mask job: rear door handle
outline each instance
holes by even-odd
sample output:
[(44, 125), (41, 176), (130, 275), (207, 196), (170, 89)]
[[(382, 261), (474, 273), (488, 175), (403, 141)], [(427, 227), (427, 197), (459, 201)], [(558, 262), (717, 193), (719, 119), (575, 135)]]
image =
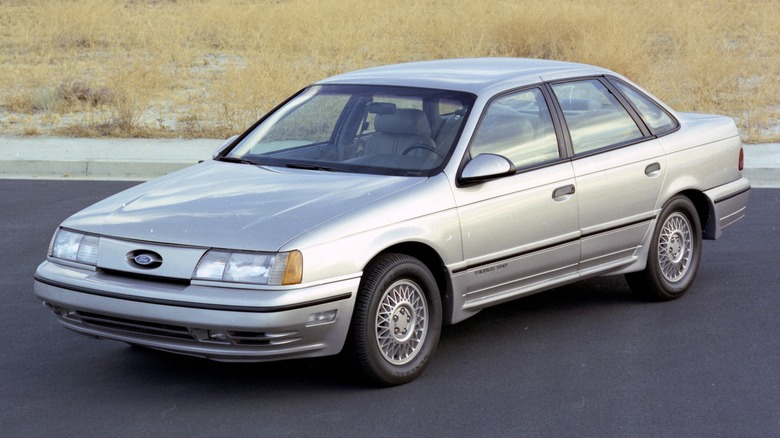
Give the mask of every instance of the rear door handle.
[(660, 163), (656, 162), (646, 166), (645, 171), (646, 176), (650, 177), (654, 177), (660, 174), (660, 172), (661, 168)]
[(561, 201), (567, 199), (571, 195), (575, 193), (575, 185), (565, 185), (567, 186), (560, 187), (554, 190), (552, 194), (552, 198), (557, 201)]

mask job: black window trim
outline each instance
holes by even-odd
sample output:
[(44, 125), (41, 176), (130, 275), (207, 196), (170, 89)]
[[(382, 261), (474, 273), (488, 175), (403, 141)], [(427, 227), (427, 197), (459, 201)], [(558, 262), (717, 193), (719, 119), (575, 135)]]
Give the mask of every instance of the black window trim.
[(483, 122), (487, 110), (496, 100), (512, 94), (515, 94), (534, 89), (539, 90), (548, 108), (553, 126), (558, 146), (559, 158), (517, 168), (514, 175), (515, 175), (558, 164), (562, 162), (570, 161), (570, 156), (566, 145), (563, 140), (563, 134), (566, 130), (560, 123), (554, 109), (553, 104), (556, 100), (546, 85), (546, 82), (540, 82), (503, 91), (492, 96), (484, 106), (472, 134), (463, 156), (457, 172), (458, 176), (457, 180), (460, 181), (460, 175), (467, 164), (474, 158), (471, 154), (472, 147), (475, 136)]
[[(662, 105), (658, 104), (656, 100), (623, 79), (610, 75), (586, 75), (539, 82), (503, 91), (491, 97), (485, 105), (480, 115), (458, 169), (458, 176), (471, 158), (471, 148), (474, 136), (483, 122), (485, 111), (494, 101), (508, 95), (534, 89), (540, 90), (550, 113), (558, 145), (560, 158), (516, 169), (515, 175), (569, 161), (592, 156), (630, 146), (668, 135), (677, 131), (681, 128), (680, 121)], [(605, 86), (610, 93), (616, 98), (636, 124), (642, 134), (640, 138), (614, 144), (577, 154), (574, 153), (573, 146), (563, 111), (554, 93), (552, 86), (558, 84), (584, 81), (596, 80)], [(612, 81), (618, 82), (630, 88), (654, 103), (675, 122), (676, 127), (658, 134), (653, 132), (627, 97), (614, 85)]]
[[(610, 82), (610, 78), (619, 79), (612, 76), (602, 75), (589, 75), (585, 76), (571, 77), (545, 82), (545, 86), (548, 90), (549, 95), (553, 97), (554, 109), (555, 107), (554, 115), (559, 119), (559, 123), (564, 127), (563, 132), (563, 139), (569, 159), (576, 159), (587, 157), (622, 148), (641, 143), (659, 137), (653, 134), (642, 118), (639, 115), (638, 111), (632, 106), (627, 98)], [(580, 153), (575, 153), (573, 149), (573, 145), (563, 111), (552, 89), (552, 85), (595, 80), (605, 86), (610, 93), (614, 96), (627, 112), (639, 129), (642, 135), (640, 138), (635, 139), (609, 145), (599, 148)], [(677, 124), (677, 129), (679, 129), (679, 123), (676, 118), (672, 117)], [(674, 131), (667, 131), (664, 135)], [(647, 97), (643, 92), (641, 94)]]
[[(661, 137), (669, 134), (675, 132), (680, 129), (680, 123), (678, 119), (654, 99), (631, 84), (619, 78), (610, 75), (605, 77), (612, 87), (614, 87), (614, 93), (615, 93), (625, 99), (625, 105), (634, 110), (637, 116), (647, 128), (651, 135), (655, 138)], [(614, 83), (618, 83), (632, 90), (654, 104), (672, 119), (675, 124), (673, 128), (659, 133), (653, 132), (653, 129), (648, 125), (646, 123), (639, 112), (630, 101)]]

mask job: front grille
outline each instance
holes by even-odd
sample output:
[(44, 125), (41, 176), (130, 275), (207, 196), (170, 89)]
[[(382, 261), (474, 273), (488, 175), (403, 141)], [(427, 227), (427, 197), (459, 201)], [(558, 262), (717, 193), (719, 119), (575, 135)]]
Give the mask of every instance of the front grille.
[(111, 269), (101, 268), (98, 270), (108, 275), (127, 278), (159, 282), (180, 285), (191, 285), (191, 279), (186, 279), (167, 277), (158, 276), (140, 273), (123, 271)]
[(68, 319), (76, 319), (85, 325), (118, 331), (171, 338), (189, 340), (194, 340), (193, 336), (187, 328), (178, 326), (125, 319), (109, 316), (86, 312), (77, 311), (72, 313), (76, 318), (72, 317)]
[(128, 319), (89, 312), (72, 310), (55, 306), (54, 311), (62, 318), (70, 322), (75, 323), (104, 332), (112, 332), (117, 334), (150, 336), (182, 341), (188, 341), (202, 343), (255, 347), (260, 346), (266, 346), (270, 347), (292, 343), (301, 340), (297, 331), (267, 332), (210, 330)]

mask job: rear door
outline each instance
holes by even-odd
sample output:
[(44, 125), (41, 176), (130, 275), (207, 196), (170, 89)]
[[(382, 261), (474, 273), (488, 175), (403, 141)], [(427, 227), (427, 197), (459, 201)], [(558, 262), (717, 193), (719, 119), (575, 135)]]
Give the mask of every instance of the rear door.
[(551, 87), (568, 133), (567, 142), (573, 155), (572, 164), (578, 193), (579, 225), (582, 239), (579, 271), (584, 275), (594, 271), (620, 266), (632, 260), (643, 239), (654, 223), (657, 213), (655, 208), (666, 170), (664, 150), (625, 99), (603, 78), (586, 78), (573, 81), (553, 83)]

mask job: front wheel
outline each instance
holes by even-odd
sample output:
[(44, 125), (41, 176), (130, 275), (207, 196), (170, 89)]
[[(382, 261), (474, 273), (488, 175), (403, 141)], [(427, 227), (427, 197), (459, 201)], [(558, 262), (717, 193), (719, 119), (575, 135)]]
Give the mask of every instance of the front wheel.
[(441, 330), (442, 309), (437, 284), (428, 268), (419, 260), (403, 254), (387, 254), (374, 261), (366, 270), (358, 295), (347, 347), (351, 359), (362, 375), (372, 382), (384, 386), (392, 386), (410, 382), (419, 376), (428, 364), (436, 348)]
[(644, 271), (627, 274), (626, 280), (633, 291), (644, 298), (659, 301), (664, 301), (679, 298), (690, 288), (696, 275), (701, 257), (702, 235), (699, 217), (695, 208), (687, 197), (678, 196), (669, 201), (662, 211), (660, 218), (655, 228), (649, 251), (647, 265)]

